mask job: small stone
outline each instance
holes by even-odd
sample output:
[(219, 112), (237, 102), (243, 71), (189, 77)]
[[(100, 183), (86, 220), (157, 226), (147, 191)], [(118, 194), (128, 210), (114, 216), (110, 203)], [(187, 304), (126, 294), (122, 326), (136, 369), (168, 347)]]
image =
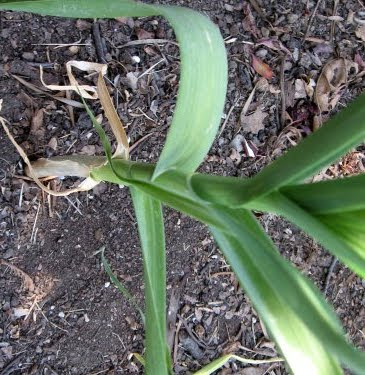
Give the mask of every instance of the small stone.
[(10, 308), (10, 304), (8, 301), (4, 303), (2, 307), (3, 311), (8, 311)]
[(94, 235), (96, 240), (99, 241), (103, 238), (103, 233), (101, 229), (100, 228), (96, 230)]
[(80, 19), (76, 21), (76, 26), (79, 30), (83, 31), (88, 30), (92, 28), (92, 24), (90, 22)]
[(293, 24), (297, 22), (299, 18), (299, 15), (297, 14), (289, 14), (287, 18), (289, 24)]
[(29, 61), (34, 61), (35, 56), (34, 55), (32, 52), (24, 52), (22, 55), (23, 59)]
[(69, 52), (74, 55), (78, 53), (79, 51), (79, 46), (74, 45), (69, 47)]

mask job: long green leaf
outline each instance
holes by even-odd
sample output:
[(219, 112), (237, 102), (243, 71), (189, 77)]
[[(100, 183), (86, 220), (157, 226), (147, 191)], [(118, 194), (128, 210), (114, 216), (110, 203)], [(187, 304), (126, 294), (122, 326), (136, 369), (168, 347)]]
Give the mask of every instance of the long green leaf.
[(169, 21), (174, 28), (180, 47), (181, 63), (181, 78), (177, 105), (175, 111), (172, 125), (162, 153), (154, 173), (155, 178), (171, 168), (184, 173), (193, 173), (203, 160), (212, 144), (217, 133), (221, 118), (226, 95), (227, 77), (227, 63), (226, 52), (223, 40), (217, 27), (199, 13), (175, 7), (161, 7), (162, 13)]
[(152, 6), (131, 0), (116, 0), (112, 1), (88, 0), (0, 0), (0, 9), (7, 10), (24, 11), (53, 16), (72, 18), (114, 18), (120, 16), (132, 17), (137, 16), (141, 17), (158, 15), (160, 13)]
[[(226, 218), (226, 222), (231, 228), (230, 233), (212, 228), (213, 233), (223, 253), (234, 270), (242, 286), (251, 300), (286, 359), (295, 374), (342, 374), (338, 361), (360, 374), (365, 366), (365, 357), (350, 347), (341, 333), (338, 322), (312, 286), (304, 277), (282, 258), (259, 226), (249, 213), (218, 209)], [(240, 216), (240, 222), (237, 221)]]
[(146, 308), (146, 352), (145, 356), (146, 364), (146, 373), (150, 375), (160, 374), (167, 375), (172, 373), (166, 335), (166, 271), (165, 248), (163, 219), (161, 208), (161, 204), (157, 201), (135, 188), (131, 188), (132, 197), (138, 223), (139, 234), (140, 238), (143, 256), (145, 288)]
[(300, 182), (312, 176), (320, 170), (338, 159), (351, 149), (364, 141), (365, 137), (365, 93), (335, 116), (321, 128), (303, 141), (297, 146), (291, 149), (284, 155), (265, 168), (251, 179), (217, 179), (212, 176), (209, 183), (199, 175), (192, 176), (191, 186), (201, 198), (211, 201), (219, 200), (221, 204), (232, 206), (241, 206), (270, 193), (286, 185)]
[(42, 0), (8, 1), (0, 0), (0, 9), (23, 10), (47, 15), (82, 18), (114, 18), (120, 16), (144, 16), (161, 15), (167, 18), (174, 29), (179, 42), (181, 59), (181, 75), (178, 98), (172, 123), (168, 134), (167, 139), (153, 177), (156, 178), (168, 170), (175, 169), (185, 173), (192, 173), (202, 162), (213, 142), (220, 123), (226, 94), (227, 78), (227, 61), (224, 43), (218, 28), (206, 17), (199, 13), (186, 8), (171, 6), (150, 5), (128, 0)]
[(284, 187), (280, 189), (281, 193), (297, 203), (302, 207), (307, 209), (313, 214), (321, 214), (332, 213), (365, 209), (365, 174), (357, 176), (308, 184), (296, 185)]
[[(349, 212), (323, 215), (315, 215), (310, 212), (302, 208), (298, 204), (279, 193), (269, 195), (264, 203), (265, 208), (269, 211), (284, 217), (302, 229), (313, 237), (329, 251), (344, 262), (351, 269), (363, 278), (365, 278), (365, 251), (364, 242), (365, 218), (362, 211)], [(352, 219), (351, 224), (346, 224), (346, 220)], [(355, 240), (362, 237), (362, 241)], [(352, 237), (355, 241), (350, 241)]]
[[(289, 263), (283, 260), (271, 242), (245, 210), (235, 210), (214, 206), (198, 200), (190, 189), (184, 176), (173, 178), (174, 174), (170, 172), (153, 182), (149, 181), (154, 167), (119, 160), (114, 163), (119, 172), (130, 182), (157, 199), (161, 199), (168, 205), (200, 220), (214, 227), (213, 231), (225, 255), (239, 277), (240, 281), (260, 315), (271, 329), (272, 336), (279, 345), (286, 359), (299, 374), (304, 373), (299, 366), (295, 367), (295, 363), (298, 357), (301, 364), (305, 363), (318, 369), (313, 374), (335, 374), (340, 373), (333, 356), (350, 368), (361, 374), (360, 368), (365, 367), (365, 359), (346, 342), (337, 320), (320, 295)], [(108, 166), (96, 169), (93, 178), (119, 183), (118, 179)], [(332, 371), (322, 371), (327, 365)], [(313, 360), (320, 355), (318, 362)]]

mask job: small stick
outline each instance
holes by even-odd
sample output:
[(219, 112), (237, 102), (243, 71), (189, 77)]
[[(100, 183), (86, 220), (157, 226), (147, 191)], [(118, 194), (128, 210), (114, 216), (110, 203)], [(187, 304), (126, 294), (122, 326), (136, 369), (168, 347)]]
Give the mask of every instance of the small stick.
[(285, 121), (286, 103), (286, 99), (285, 70), (286, 55), (282, 57), (281, 63), (280, 76), (281, 96), (281, 116), (280, 121), (281, 125), (281, 129), (285, 129)]
[(37, 223), (40, 207), (40, 201), (39, 201), (37, 210), (35, 219), (32, 230), (30, 241), (30, 243), (33, 243), (34, 236)]
[(310, 30), (311, 27), (316, 14), (322, 1), (323, 0), (317, 0), (316, 6), (315, 7), (313, 11), (309, 20), (305, 34), (303, 39), (303, 43), (305, 41), (309, 34)]
[(162, 59), (153, 65), (140, 75), (137, 77), (137, 81), (138, 80), (144, 76), (145, 75), (152, 71), (153, 69), (161, 63), (165, 61), (164, 57), (163, 59)]
[(227, 114), (226, 118), (220, 130), (218, 137), (220, 137), (223, 132), (224, 131), (226, 126), (233, 111), (241, 98), (240, 96), (233, 104), (230, 109), (228, 113)]
[(324, 291), (324, 296), (326, 296), (328, 291), (330, 280), (333, 272), (337, 264), (338, 260), (336, 257), (333, 257), (333, 260), (330, 266), (326, 277)]
[(177, 316), (182, 323), (186, 331), (191, 338), (197, 345), (206, 350), (214, 350), (215, 348), (207, 346), (206, 344), (202, 342), (197, 339), (189, 326), (183, 317), (179, 314), (177, 314)]
[(137, 141), (131, 146), (130, 147), (129, 152), (130, 150), (130, 155), (137, 147), (137, 146), (143, 142), (152, 135), (155, 133), (153, 132), (150, 133), (144, 136)]
[(23, 181), (21, 188), (20, 194), (19, 201), (18, 205), (20, 209), (22, 207), (23, 195), (24, 183)]
[(68, 196), (65, 196), (65, 197), (67, 200), (78, 213), (82, 216), (83, 216), (82, 212), (80, 210), (72, 201)]
[[(335, 43), (334, 42), (336, 27), (336, 21), (332, 21), (331, 28), (331, 32), (330, 37), (331, 43)], [(335, 0), (334, 2), (333, 15), (334, 16), (336, 15), (338, 6), (339, 0)]]
[(105, 55), (100, 32), (100, 27), (98, 22), (96, 20), (93, 24), (92, 28), (95, 45), (96, 51), (99, 61), (99, 62), (104, 63), (106, 63)]
[(173, 363), (176, 364), (177, 360), (178, 343), (179, 339), (179, 333), (182, 325), (182, 321), (180, 319), (177, 324), (174, 340), (173, 360)]
[(141, 40), (137, 40), (131, 41), (119, 46), (116, 46), (118, 49), (127, 47), (132, 46), (150, 44), (162, 44), (169, 43), (178, 46), (178, 43), (175, 42), (170, 40), (164, 39), (145, 39)]

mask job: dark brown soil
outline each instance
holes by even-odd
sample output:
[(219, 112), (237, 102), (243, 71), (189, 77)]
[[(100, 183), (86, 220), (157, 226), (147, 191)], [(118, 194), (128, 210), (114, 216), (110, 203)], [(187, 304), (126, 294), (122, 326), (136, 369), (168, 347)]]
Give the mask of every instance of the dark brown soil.
[[(130, 197), (126, 188), (103, 184), (91, 191), (64, 198), (48, 198), (32, 183), (24, 179), (23, 164), (4, 132), (0, 130), (0, 281), (0, 374), (125, 374), (144, 373), (142, 368), (131, 353), (143, 353), (143, 326), (138, 314), (112, 285), (102, 266), (99, 251), (102, 245), (113, 270), (143, 306), (143, 278), (137, 229)], [(132, 145), (148, 133), (152, 135), (135, 149), (131, 159), (154, 162), (158, 159), (174, 109), (179, 77), (179, 49), (172, 44), (119, 47), (138, 38), (174, 39), (174, 34), (166, 22), (158, 18), (107, 20), (97, 21), (104, 46), (102, 52), (94, 47), (93, 20), (81, 21), (6, 12), (0, 12), (0, 97), (3, 101), (2, 116), (10, 122), (12, 133), (32, 159), (74, 153), (103, 153), (90, 121), (82, 110), (74, 108), (74, 125), (69, 108), (56, 100), (38, 94), (16, 81), (14, 74), (40, 87), (39, 65), (44, 63), (46, 83), (64, 84), (66, 80), (64, 64), (69, 60), (108, 61), (110, 89)], [(364, 42), (356, 35), (357, 25), (350, 18), (353, 13), (364, 9), (364, 4), (357, 0), (341, 1), (336, 14), (344, 18), (336, 24), (331, 45), (331, 29), (332, 1), (323, 1), (309, 35), (321, 39), (303, 43), (303, 38), (315, 2), (299, 1), (257, 1), (264, 15), (251, 8), (258, 35), (247, 31), (247, 1), (224, 1), (176, 0), (163, 3), (189, 6), (203, 12), (218, 24), (227, 43), (229, 62), (229, 84), (225, 114), (231, 113), (223, 131), (200, 170), (205, 172), (233, 176), (252, 175), (279, 154), (313, 130), (313, 117), (316, 111), (310, 99), (295, 99), (293, 88), (295, 80), (301, 78), (317, 80), (324, 64), (334, 58), (343, 57), (359, 63), (364, 56)], [(274, 346), (266, 336), (258, 318), (205, 227), (180, 213), (165, 208), (169, 300), (178, 300), (177, 307), (169, 307), (180, 315), (173, 325), (175, 373), (192, 373), (224, 352), (234, 352), (245, 357), (260, 358), (277, 355)], [(323, 290), (333, 257), (292, 225), (266, 213), (259, 218), (284, 255), (306, 274)], [(270, 87), (257, 92), (249, 108), (248, 116), (261, 108), (267, 115), (256, 131), (246, 132), (244, 119), (240, 120), (241, 111), (259, 76), (252, 68), (249, 46), (260, 37), (277, 37), (296, 58), (287, 61), (285, 73), (287, 97), (287, 111), (295, 122), (303, 111), (310, 114), (296, 124), (283, 130), (281, 117), (280, 72), (282, 53), (269, 47), (255, 45), (252, 50), (275, 72)], [(335, 307), (349, 336), (359, 348), (365, 348), (365, 299), (363, 282), (344, 266), (336, 264), (328, 283), (327, 298)], [(360, 149), (344, 162), (322, 173), (318, 179), (359, 172), (364, 166), (364, 157)], [(253, 367), (230, 363), (219, 374), (287, 374), (283, 365)], [(353, 80), (343, 91), (335, 112), (365, 89), (362, 78)], [(127, 73), (144, 72), (164, 57), (164, 61), (140, 81), (136, 90), (132, 89)], [(248, 156), (237, 135), (244, 138), (255, 151), (254, 159)], [(31, 291), (17, 269), (22, 270), (34, 280), (35, 289)], [(52, 181), (53, 189), (69, 186), (73, 181)], [(34, 119), (42, 108), (44, 112), (40, 127), (35, 129)], [(78, 41), (83, 45), (59, 47), (43, 45), (74, 43)], [(94, 104), (94, 112), (100, 113), (100, 105)]]

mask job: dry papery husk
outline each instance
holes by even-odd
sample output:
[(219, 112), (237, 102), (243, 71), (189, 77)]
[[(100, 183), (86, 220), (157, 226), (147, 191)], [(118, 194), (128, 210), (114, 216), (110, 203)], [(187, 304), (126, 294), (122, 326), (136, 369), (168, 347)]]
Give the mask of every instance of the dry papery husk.
[[(87, 191), (95, 187), (100, 182), (90, 178), (90, 172), (95, 168), (105, 165), (107, 161), (105, 157), (96, 156), (74, 155), (50, 158), (51, 159), (40, 159), (34, 162), (30, 162), (29, 158), (13, 137), (7, 125), (7, 121), (2, 117), (0, 117), (0, 122), (9, 138), (24, 161), (26, 165), (26, 174), (33, 179), (36, 184), (45, 192), (54, 196), (65, 196), (82, 191)], [(121, 121), (114, 107), (103, 78), (107, 71), (107, 65), (81, 61), (69, 61), (66, 65), (66, 69), (70, 84), (65, 86), (51, 85), (45, 84), (43, 80), (43, 72), (41, 67), (40, 73), (42, 82), (47, 89), (57, 91), (64, 91), (71, 90), (76, 92), (81, 95), (84, 99), (100, 99), (103, 108), (117, 142), (116, 150), (113, 155), (113, 158), (118, 158), (129, 159), (129, 146), (128, 139)], [(86, 178), (76, 188), (59, 191), (52, 190), (45, 186), (40, 179), (44, 177), (63, 177), (65, 176), (72, 176)], [(93, 72), (98, 74), (98, 80), (97, 87), (88, 85), (79, 85), (72, 72), (72, 67), (76, 68), (89, 73)], [(0, 100), (0, 112), (2, 105), (2, 100)]]
[(359, 68), (358, 63), (342, 58), (329, 61), (323, 68), (318, 80), (315, 92), (315, 101), (321, 112), (328, 112), (335, 108), (341, 97), (342, 91), (345, 88), (349, 81), (351, 70), (353, 70), (356, 76), (359, 72)]

